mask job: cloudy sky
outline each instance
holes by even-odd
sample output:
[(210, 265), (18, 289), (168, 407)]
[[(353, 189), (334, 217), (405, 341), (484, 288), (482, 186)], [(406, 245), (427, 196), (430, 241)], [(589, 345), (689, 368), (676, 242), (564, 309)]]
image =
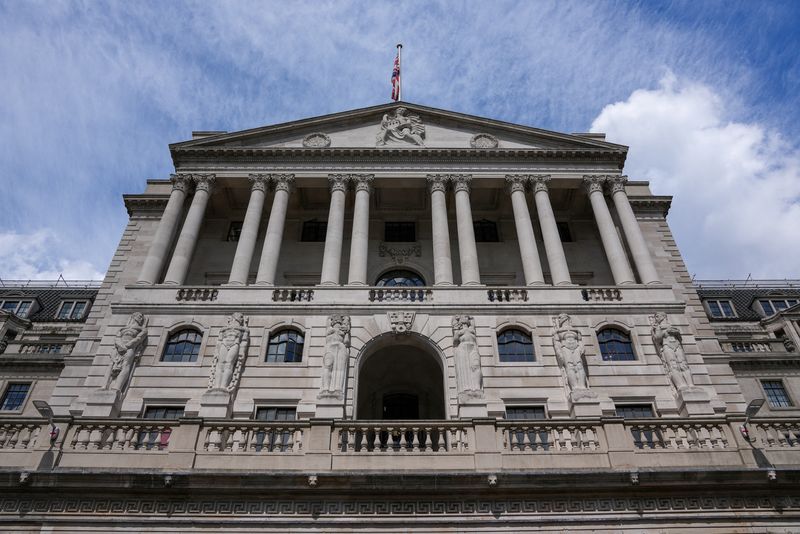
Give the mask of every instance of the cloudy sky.
[(609, 140), (631, 146), (626, 171), (632, 179), (650, 179), (655, 193), (675, 195), (669, 220), (691, 272), (699, 278), (800, 277), (800, 31), (800, 2), (622, 2), (382, 1), (247, 2), (47, 1), (0, 0), (0, 278), (101, 278), (127, 220), (120, 194), (142, 192), (146, 178), (167, 178), (172, 169), (167, 144), (188, 138), (192, 130), (236, 130), (388, 102), (395, 42), (404, 42), (404, 100), (559, 131), (605, 131)]

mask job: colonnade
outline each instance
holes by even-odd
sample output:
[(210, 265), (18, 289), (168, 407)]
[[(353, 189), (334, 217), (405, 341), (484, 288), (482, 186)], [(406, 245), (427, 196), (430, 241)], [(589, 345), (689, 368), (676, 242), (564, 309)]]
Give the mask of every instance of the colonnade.
[[(181, 174), (172, 176), (173, 188), (139, 277), (140, 284), (156, 284), (167, 258), (167, 252), (177, 230), (180, 217), (189, 188), (194, 185), (194, 194), (171, 257), (163, 284), (184, 284), (215, 178), (213, 174)], [(545, 281), (526, 193), (532, 190), (552, 282), (556, 286), (573, 284), (550, 200), (548, 187), (551, 179), (550, 175), (511, 174), (505, 176), (511, 200), (526, 285), (544, 285)], [(648, 284), (659, 283), (658, 276), (641, 230), (625, 191), (626, 176), (585, 175), (583, 179), (615, 285), (635, 284), (636, 279), (602, 191), (608, 187), (641, 283)], [(462, 286), (481, 285), (481, 280), (470, 200), (471, 174), (428, 174), (427, 181), (431, 202), (434, 286), (454, 285), (446, 193), (449, 187), (454, 191), (457, 236)], [(274, 286), (290, 194), (294, 183), (294, 174), (250, 174), (251, 194), (228, 281), (228, 285), (241, 286), (246, 284), (256, 244), (267, 188), (275, 190), (259, 263), (255, 285)], [(331, 196), (320, 281), (321, 285), (339, 285), (344, 229), (346, 191), (352, 186), (355, 196), (347, 285), (363, 286), (368, 284), (367, 275), (370, 199), (374, 174), (332, 174), (328, 176)]]

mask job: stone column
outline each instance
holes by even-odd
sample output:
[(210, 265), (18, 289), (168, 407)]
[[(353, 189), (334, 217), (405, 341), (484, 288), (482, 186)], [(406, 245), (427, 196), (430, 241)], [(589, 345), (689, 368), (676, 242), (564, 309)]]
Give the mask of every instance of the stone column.
[(531, 176), (533, 182), (534, 197), (551, 275), (553, 285), (568, 285), (572, 283), (563, 247), (548, 193), (548, 183), (551, 179), (549, 175), (535, 175)]
[(455, 192), (456, 213), (462, 285), (480, 285), (480, 277), (478, 260), (470, 201), (470, 189), (471, 175), (452, 175), (451, 178)]
[(321, 277), (321, 285), (340, 285), (340, 270), (345, 208), (345, 195), (347, 183), (349, 176), (345, 174), (330, 174), (329, 179), (331, 191), (331, 200), (328, 219)]
[(271, 174), (269, 177), (275, 192), (269, 218), (256, 279), (256, 285), (274, 285), (284, 229), (290, 191), (294, 182), (294, 174)]
[(434, 266), (434, 285), (453, 285), (452, 263), (450, 245), (450, 239), (448, 227), (448, 218), (446, 202), (446, 192), (448, 179), (446, 175), (433, 174), (427, 176), (431, 196), (432, 228), (432, 239)]
[(628, 176), (619, 176), (610, 178), (612, 198), (635, 263), (641, 282), (645, 284), (658, 284), (660, 281), (639, 224), (634, 214), (625, 190), (625, 185)]
[(215, 180), (215, 174), (192, 174), (195, 185), (195, 193), (182, 228), (165, 278), (164, 283), (180, 285), (184, 283), (196, 244), (202, 224), (205, 211)]
[(165, 262), (167, 252), (172, 241), (178, 225), (178, 221), (182, 211), (187, 191), (191, 182), (191, 174), (172, 174), (171, 179), (173, 188), (166, 206), (154, 236), (153, 241), (146, 257), (138, 280), (138, 284), (153, 284), (157, 283)]
[(606, 255), (609, 262), (613, 277), (616, 285), (633, 284), (635, 280), (623, 247), (618, 235), (603, 194), (603, 185), (608, 177), (604, 175), (585, 175), (583, 179), (587, 190)]
[(374, 174), (352, 174), (351, 178), (355, 187), (355, 198), (351, 242), (348, 285), (367, 285), (368, 242), (369, 238), (369, 215), (371, 184), (374, 178)]
[(544, 284), (544, 279), (532, 224), (525, 193), (526, 186), (529, 181), (529, 177), (525, 175), (506, 175), (506, 180), (510, 192), (517, 236), (519, 245), (525, 280), (526, 285), (539, 285)]
[(268, 174), (250, 174), (249, 178), (251, 182), (251, 194), (232, 266), (228, 284), (233, 285), (246, 285), (259, 229), (265, 197), (266, 188), (268, 181)]

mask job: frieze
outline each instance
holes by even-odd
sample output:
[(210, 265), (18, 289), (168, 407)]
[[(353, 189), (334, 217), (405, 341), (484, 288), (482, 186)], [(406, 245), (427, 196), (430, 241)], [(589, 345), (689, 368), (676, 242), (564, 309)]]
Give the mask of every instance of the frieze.
[(404, 264), (407, 259), (413, 256), (416, 257), (421, 257), (422, 253), (421, 244), (416, 244), (406, 247), (389, 246), (384, 243), (380, 243), (378, 249), (378, 253), (380, 257), (390, 256), (396, 264), (400, 265)]

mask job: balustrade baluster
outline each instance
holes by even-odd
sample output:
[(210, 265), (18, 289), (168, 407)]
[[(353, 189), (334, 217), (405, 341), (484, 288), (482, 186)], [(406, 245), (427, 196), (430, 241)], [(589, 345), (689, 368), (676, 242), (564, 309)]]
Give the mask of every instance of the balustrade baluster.
[(424, 449), (425, 452), (433, 452), (432, 445), (432, 427), (425, 427), (424, 430), (425, 434)]
[(19, 438), (19, 435), (20, 431), (18, 427), (12, 430), (12, 433), (10, 438), (8, 441), (8, 448), (11, 449), (15, 449)]
[(208, 430), (208, 439), (207, 437), (208, 444), (207, 449), (211, 452), (215, 452), (219, 450), (220, 436), (219, 430), (215, 426)]
[(22, 449), (26, 449), (30, 440), (30, 429), (27, 427), (22, 427), (20, 430), (20, 436), (18, 442), (18, 448)]
[(446, 429), (443, 427), (437, 427), (438, 434), (437, 439), (437, 452), (443, 453), (447, 451), (447, 447), (445, 442), (446, 440)]
[(102, 435), (101, 430), (96, 426), (92, 428), (90, 433), (88, 447), (89, 450), (98, 450), (100, 447), (100, 442)]
[(420, 427), (413, 427), (412, 430), (413, 437), (412, 450), (414, 452), (420, 452), (420, 435), (419, 435), (421, 431)]

